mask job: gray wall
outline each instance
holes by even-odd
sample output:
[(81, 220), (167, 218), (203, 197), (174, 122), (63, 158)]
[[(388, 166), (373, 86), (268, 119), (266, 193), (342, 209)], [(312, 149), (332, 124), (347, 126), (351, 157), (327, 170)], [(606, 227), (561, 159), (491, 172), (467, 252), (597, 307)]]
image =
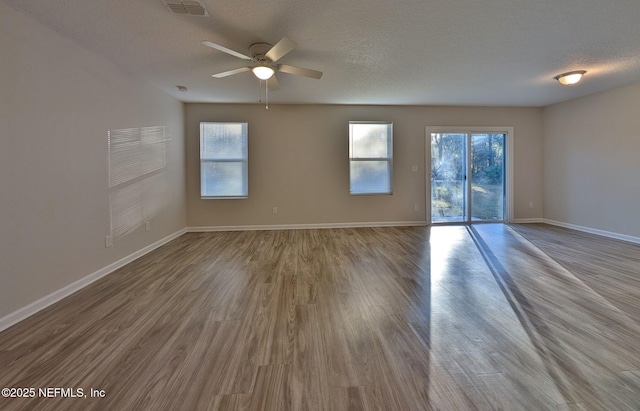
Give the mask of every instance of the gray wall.
[[(542, 218), (542, 109), (536, 108), (386, 106), (284, 105), (271, 105), (268, 111), (263, 105), (186, 104), (186, 125), (188, 226), (193, 227), (260, 226), (266, 225), (404, 222), (425, 221), (426, 196), (425, 191), (425, 126), (514, 126), (514, 219)], [(200, 121), (245, 121), (249, 123), (249, 198), (242, 200), (201, 200), (199, 188), (199, 125)], [(386, 120), (394, 122), (394, 164), (392, 196), (349, 196), (348, 125), (349, 120)], [(418, 165), (418, 173), (411, 172), (411, 165)], [(273, 207), (278, 207), (278, 215), (272, 213)], [(414, 211), (414, 204), (419, 204), (419, 212)], [(529, 202), (534, 202), (534, 208), (529, 208)]]
[(640, 98), (640, 83), (551, 106), (544, 108), (544, 217), (551, 220), (640, 238), (640, 219), (637, 214), (640, 197), (640, 117), (638, 109)]
[[(109, 265), (185, 227), (186, 220), (183, 107), (182, 103), (134, 79), (102, 57), (83, 48), (0, 2), (0, 139), (0, 318)], [(162, 211), (153, 219), (151, 231), (138, 230), (116, 242), (112, 248), (105, 248), (105, 237), (110, 231), (110, 222), (107, 153), (107, 129), (161, 125), (171, 127), (172, 135), (167, 156), (169, 189)]]

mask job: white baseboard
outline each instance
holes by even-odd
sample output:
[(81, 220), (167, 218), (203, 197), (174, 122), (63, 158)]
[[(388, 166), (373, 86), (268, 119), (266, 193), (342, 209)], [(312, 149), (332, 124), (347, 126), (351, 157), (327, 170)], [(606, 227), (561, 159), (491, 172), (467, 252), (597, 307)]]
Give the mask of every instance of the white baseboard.
[(544, 223), (552, 225), (575, 230), (611, 238), (625, 241), (640, 244), (640, 237), (636, 237), (618, 233), (597, 229), (573, 224), (547, 219), (542, 219)]
[(368, 222), (346, 223), (329, 223), (307, 224), (266, 225), (253, 225), (231, 226), (210, 226), (190, 227), (186, 228), (188, 232), (205, 232), (228, 231), (250, 231), (273, 230), (313, 229), (348, 228), (379, 227), (391, 227), (414, 226), (427, 226), (426, 221), (401, 221), (399, 222)]
[(187, 229), (182, 229), (170, 235), (99, 270), (68, 285), (16, 311), (0, 318), (0, 331), (4, 330), (17, 323), (31, 316), (94, 282), (165, 244), (186, 233)]
[(543, 223), (545, 219), (541, 218), (523, 218), (521, 219), (515, 219), (511, 221), (511, 223), (518, 224), (538, 223)]

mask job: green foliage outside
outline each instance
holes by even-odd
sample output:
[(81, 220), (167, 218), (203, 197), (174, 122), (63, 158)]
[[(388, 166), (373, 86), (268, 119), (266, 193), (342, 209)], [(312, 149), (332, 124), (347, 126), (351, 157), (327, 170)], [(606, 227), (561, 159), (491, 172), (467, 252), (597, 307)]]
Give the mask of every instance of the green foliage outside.
[[(472, 184), (472, 191), (473, 219), (486, 220), (501, 220), (503, 215), (503, 196), (501, 184)], [(432, 218), (436, 221), (453, 221), (463, 215), (462, 191), (459, 187), (451, 186), (439, 186), (435, 188), (432, 198)]]
[[(464, 134), (440, 133), (432, 135), (432, 162), (431, 179), (432, 217), (434, 221), (462, 221), (465, 194), (464, 189), (467, 171), (466, 164), (466, 139)], [(504, 134), (473, 134), (471, 141), (471, 176), (472, 188), (471, 192), (472, 220), (502, 220), (504, 215), (503, 171), (504, 167)]]

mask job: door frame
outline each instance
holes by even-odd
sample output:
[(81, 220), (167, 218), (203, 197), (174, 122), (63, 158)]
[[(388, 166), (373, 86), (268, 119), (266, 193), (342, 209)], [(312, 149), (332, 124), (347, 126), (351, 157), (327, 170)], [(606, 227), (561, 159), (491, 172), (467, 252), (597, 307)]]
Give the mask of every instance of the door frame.
[[(427, 126), (425, 132), (426, 196), (426, 208), (427, 224), (432, 226), (431, 181), (431, 133), (462, 133), (466, 134), (481, 133), (500, 133), (505, 134), (505, 209), (504, 222), (511, 223), (513, 218), (513, 170), (514, 136), (514, 128), (511, 126), (440, 126)], [(472, 221), (467, 221), (460, 223), (448, 223), (451, 224), (463, 224), (476, 223)]]

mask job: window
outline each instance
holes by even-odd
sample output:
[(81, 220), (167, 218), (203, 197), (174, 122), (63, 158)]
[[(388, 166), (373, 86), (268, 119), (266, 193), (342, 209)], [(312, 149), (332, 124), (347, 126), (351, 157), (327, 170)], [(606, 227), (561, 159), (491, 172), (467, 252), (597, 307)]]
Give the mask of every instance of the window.
[(238, 123), (202, 122), (200, 126), (200, 158), (201, 180), (201, 198), (205, 199), (226, 198), (246, 198), (248, 194), (248, 123)]
[(393, 124), (389, 122), (349, 122), (350, 189), (351, 195), (372, 194), (392, 194), (392, 130)]

